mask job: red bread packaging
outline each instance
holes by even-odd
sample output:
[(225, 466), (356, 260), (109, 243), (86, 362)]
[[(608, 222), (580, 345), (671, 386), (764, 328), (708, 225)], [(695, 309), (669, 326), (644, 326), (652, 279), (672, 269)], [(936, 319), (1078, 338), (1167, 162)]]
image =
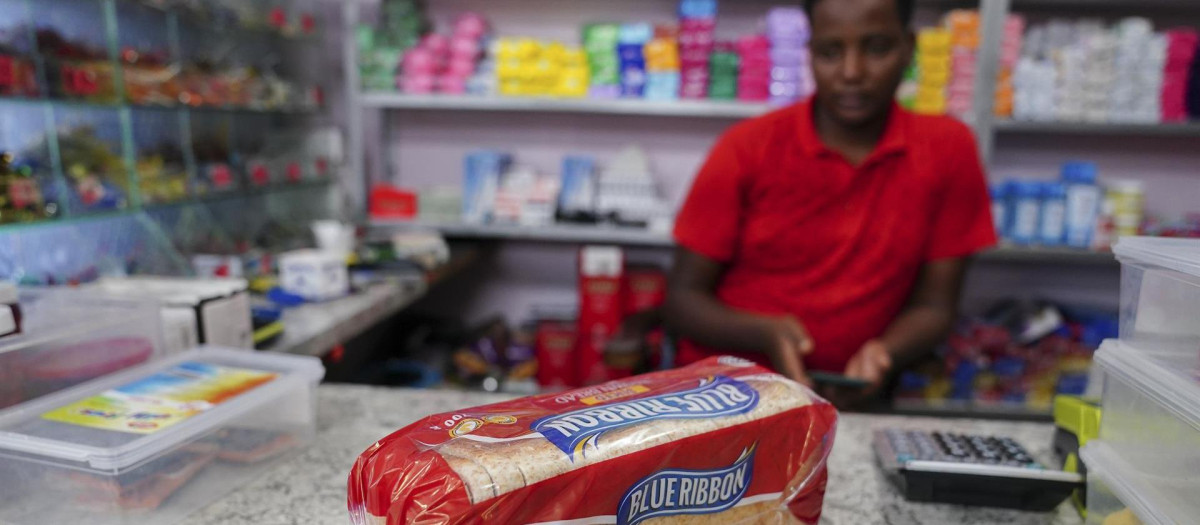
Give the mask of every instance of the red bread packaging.
[(501, 524), (560, 523), (637, 525), (643, 523), (816, 523), (820, 516), (826, 481), (826, 459), (833, 443), (837, 415), (833, 407), (801, 385), (740, 359), (716, 356), (684, 368), (643, 375), (567, 392), (538, 396), (427, 417), (371, 445), (355, 463), (348, 481), (348, 502), (353, 524), (368, 525), (497, 523)]

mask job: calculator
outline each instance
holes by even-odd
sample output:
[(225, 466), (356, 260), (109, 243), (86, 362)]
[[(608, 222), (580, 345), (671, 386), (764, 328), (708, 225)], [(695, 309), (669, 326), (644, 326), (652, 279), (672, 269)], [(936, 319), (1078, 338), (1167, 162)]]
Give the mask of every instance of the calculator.
[(906, 499), (913, 501), (1009, 508), (1032, 511), (1049, 511), (1055, 509), (1076, 489), (1084, 486), (1084, 479), (1080, 474), (1047, 469), (1033, 458), (1025, 448), (1010, 438), (902, 429), (877, 430), (872, 441), (876, 455), (882, 468), (900, 487)]

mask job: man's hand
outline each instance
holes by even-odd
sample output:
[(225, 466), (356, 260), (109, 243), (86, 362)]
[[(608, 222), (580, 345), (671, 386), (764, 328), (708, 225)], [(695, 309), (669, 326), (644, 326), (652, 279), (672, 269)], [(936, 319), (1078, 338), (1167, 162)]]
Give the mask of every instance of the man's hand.
[(840, 408), (854, 407), (872, 399), (878, 394), (892, 369), (893, 363), (892, 357), (888, 347), (880, 341), (874, 340), (867, 342), (849, 361), (843, 375), (848, 377), (867, 381), (870, 385), (861, 389), (851, 389), (835, 387), (824, 388), (822, 394), (833, 403)]
[(813, 384), (806, 372), (803, 363), (803, 357), (811, 353), (814, 348), (813, 341), (804, 326), (793, 317), (782, 317), (764, 319), (763, 329), (767, 342), (768, 355), (777, 371), (784, 376), (801, 383), (811, 388)]
[(884, 343), (876, 340), (867, 342), (858, 353), (851, 358), (845, 370), (844, 375), (851, 378), (861, 379), (871, 383), (871, 387), (865, 389), (864, 394), (873, 394), (881, 388), (891, 370), (893, 362), (889, 349)]

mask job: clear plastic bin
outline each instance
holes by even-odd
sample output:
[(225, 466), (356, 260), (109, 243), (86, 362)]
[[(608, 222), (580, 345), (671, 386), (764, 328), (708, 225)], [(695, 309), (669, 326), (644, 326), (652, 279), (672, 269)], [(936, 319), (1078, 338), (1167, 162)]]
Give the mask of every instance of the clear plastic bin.
[[(1099, 439), (1139, 477), (1130, 483), (1141, 491), (1154, 493), (1171, 501), (1191, 504), (1191, 520), (1200, 515), (1200, 463), (1200, 368), (1199, 348), (1190, 355), (1146, 351), (1142, 347), (1114, 340), (1105, 342), (1096, 354), (1096, 362), (1106, 374), (1103, 398), (1103, 415), (1100, 428)], [(1089, 471), (1093, 465), (1087, 461)]]
[(162, 332), (157, 305), (150, 303), (82, 295), (73, 290), (22, 288), (18, 294), (23, 320), (21, 334), (0, 338), (0, 410), (164, 356), (166, 351), (162, 341)]
[(1088, 467), (1087, 524), (1092, 525), (1168, 525), (1178, 523), (1192, 523), (1200, 510), (1200, 503), (1195, 500), (1195, 494), (1181, 492), (1182, 486), (1168, 491), (1159, 482), (1139, 471), (1123, 459), (1105, 442), (1095, 439), (1081, 450), (1081, 457)]
[(209, 348), (202, 348), (115, 374), (0, 413), (0, 499), (0, 522), (19, 524), (171, 524), (231, 491), (311, 442), (315, 434), (316, 388), (325, 371), (317, 358)]
[(1114, 251), (1122, 266), (1121, 290), (1120, 335), (1122, 340), (1139, 344), (1139, 348), (1160, 352), (1200, 353), (1200, 302), (1200, 240), (1136, 237), (1124, 237), (1114, 247)]

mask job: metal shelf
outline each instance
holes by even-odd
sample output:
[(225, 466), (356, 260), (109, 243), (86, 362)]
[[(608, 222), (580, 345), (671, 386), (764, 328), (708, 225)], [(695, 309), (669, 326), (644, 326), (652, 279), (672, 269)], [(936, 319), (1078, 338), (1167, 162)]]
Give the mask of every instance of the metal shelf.
[(422, 229), (435, 230), (450, 238), (535, 242), (544, 243), (583, 244), (587, 243), (669, 248), (674, 245), (670, 235), (666, 233), (652, 232), (645, 229), (604, 226), (572, 225), (563, 224), (543, 227), (534, 227), (491, 225), (470, 225), (458, 223), (435, 223), (392, 221), (371, 221), (371, 227), (377, 230), (389, 230)]
[(1039, 134), (1082, 135), (1136, 136), (1141, 135), (1159, 137), (1200, 137), (1200, 122), (1139, 124), (1129, 123), (1088, 123), (1009, 121), (997, 121), (994, 128), (998, 134)]
[(1021, 263), (1032, 264), (1091, 265), (1116, 265), (1117, 261), (1112, 253), (1108, 252), (1063, 248), (1008, 246), (1002, 246), (979, 255), (976, 259), (983, 262), (1017, 264)]
[(520, 112), (599, 114), (735, 119), (754, 117), (770, 111), (773, 107), (768, 104), (718, 101), (679, 100), (675, 101), (573, 99), (455, 95), (415, 95), (386, 92), (376, 92), (361, 94), (362, 105), (370, 108), (385, 109)]
[[(652, 232), (645, 229), (563, 224), (541, 227), (506, 226), (500, 225), (469, 225), (458, 223), (436, 223), (397, 221), (371, 221), (371, 228), (378, 232), (419, 229), (435, 230), (451, 239), (464, 239), (566, 244), (610, 244), (633, 247), (671, 248), (675, 246), (670, 234), (663, 232)], [(1111, 253), (1061, 248), (1002, 246), (978, 255), (977, 260), (981, 262), (1003, 264), (1041, 264), (1097, 266), (1116, 265), (1116, 259)]]

